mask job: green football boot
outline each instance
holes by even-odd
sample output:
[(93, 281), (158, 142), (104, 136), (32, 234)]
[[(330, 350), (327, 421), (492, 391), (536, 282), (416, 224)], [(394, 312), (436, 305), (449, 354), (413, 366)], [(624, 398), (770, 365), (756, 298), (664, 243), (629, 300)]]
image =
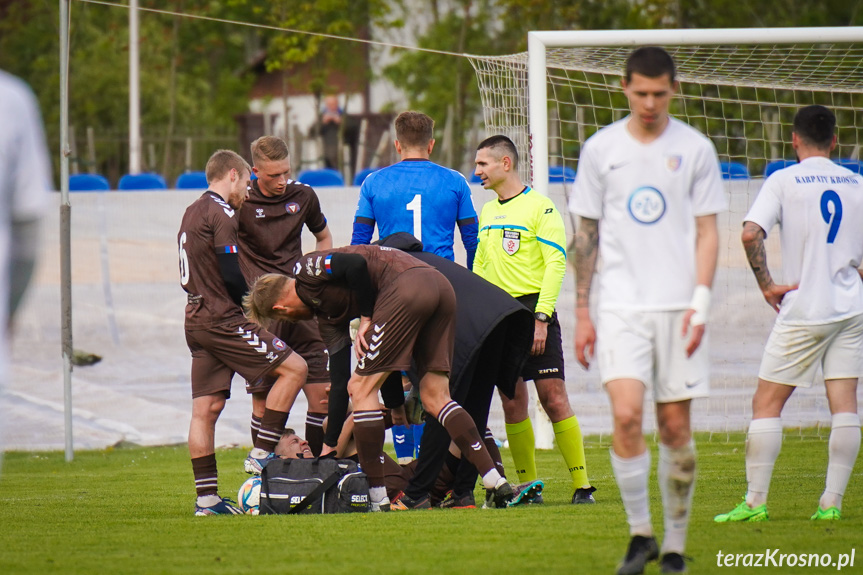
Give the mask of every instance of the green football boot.
[(716, 515), (713, 520), (720, 523), (727, 522), (738, 522), (747, 521), (751, 522), (768, 520), (768, 513), (765, 503), (754, 508), (749, 507), (744, 498), (742, 502), (730, 512)]

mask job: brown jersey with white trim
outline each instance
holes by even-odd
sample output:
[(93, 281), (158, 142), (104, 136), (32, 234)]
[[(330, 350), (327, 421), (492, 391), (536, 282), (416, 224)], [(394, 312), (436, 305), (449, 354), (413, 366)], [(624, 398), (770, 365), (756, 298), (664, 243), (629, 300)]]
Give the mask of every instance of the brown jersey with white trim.
[(241, 269), (247, 281), (251, 282), (264, 273), (291, 273), (294, 264), (302, 255), (301, 237), (303, 225), (307, 226), (312, 233), (318, 233), (326, 227), (326, 219), (321, 209), (319, 200), (313, 188), (296, 181), (289, 181), (283, 194), (274, 197), (266, 196), (261, 192), (257, 181), (252, 181), (252, 188), (239, 217), (240, 261)]
[(179, 264), (181, 285), (188, 295), (188, 301), (185, 312), (185, 329), (202, 329), (232, 321), (245, 321), (241, 308), (231, 299), (224, 282), (217, 258), (217, 253), (238, 253), (238, 239), (237, 235), (238, 213), (215, 192), (207, 191), (186, 209), (178, 234)]
[(348, 326), (350, 321), (360, 315), (360, 309), (355, 295), (347, 284), (342, 281), (333, 281), (328, 269), (328, 256), (338, 253), (355, 253), (361, 255), (366, 259), (368, 270), (376, 296), (387, 287), (393, 284), (402, 273), (411, 268), (434, 268), (400, 250), (374, 245), (357, 245), (306, 254), (296, 264), (293, 271), (297, 281), (296, 286), (297, 294), (302, 301), (313, 310), (318, 319), (321, 336), (332, 354), (350, 343), (348, 336)]

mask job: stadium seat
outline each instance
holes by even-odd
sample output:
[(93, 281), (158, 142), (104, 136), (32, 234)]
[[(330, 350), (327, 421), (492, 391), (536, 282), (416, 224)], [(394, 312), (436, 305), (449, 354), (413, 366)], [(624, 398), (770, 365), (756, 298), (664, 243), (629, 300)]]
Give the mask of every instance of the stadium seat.
[(777, 171), (798, 163), (794, 160), (774, 160), (766, 164), (764, 171), (764, 177), (766, 178), (776, 171)]
[(178, 189), (191, 189), (206, 190), (208, 185), (205, 172), (201, 171), (193, 171), (191, 172), (186, 172), (182, 174), (177, 178), (175, 186)]
[(723, 179), (727, 180), (742, 179), (749, 179), (750, 175), (748, 169), (744, 164), (736, 162), (720, 162), (720, 167)]
[(103, 176), (99, 174), (94, 174), (89, 173), (85, 174), (74, 174), (69, 177), (69, 192), (86, 191), (106, 191), (110, 189), (109, 181)]
[(296, 181), (315, 187), (340, 186), (344, 186), (344, 180), (341, 174), (335, 170), (326, 168), (317, 170), (307, 170), (299, 173)]
[(360, 171), (355, 175), (353, 182), (353, 186), (361, 186), (367, 176), (373, 173), (380, 168), (367, 168)]
[(477, 184), (482, 182), (481, 178), (474, 173), (472, 171), (469, 178), (468, 179), (469, 183), (473, 184)]
[(549, 183), (573, 183), (575, 180), (576, 174), (575, 170), (569, 167), (561, 166), (549, 166)]
[(845, 158), (835, 160), (835, 163), (844, 167), (859, 174), (863, 173), (863, 164), (860, 160)]
[(127, 174), (121, 177), (118, 186), (119, 190), (127, 191), (167, 189), (166, 183), (164, 179), (160, 174), (154, 173), (141, 173), (139, 174)]

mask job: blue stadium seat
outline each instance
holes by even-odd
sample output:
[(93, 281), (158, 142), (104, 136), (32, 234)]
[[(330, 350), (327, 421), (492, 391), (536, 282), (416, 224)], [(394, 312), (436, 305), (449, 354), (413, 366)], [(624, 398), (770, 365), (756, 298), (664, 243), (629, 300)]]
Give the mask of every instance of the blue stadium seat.
[(344, 180), (341, 174), (335, 170), (326, 168), (317, 170), (307, 170), (299, 173), (296, 181), (315, 187), (340, 186), (344, 186)]
[(482, 181), (480, 177), (478, 176), (473, 172), (472, 171), (468, 179), (469, 183), (474, 184), (478, 184)]
[(373, 173), (380, 168), (367, 168), (360, 171), (355, 175), (353, 182), (353, 186), (361, 186), (367, 176)]
[(576, 171), (570, 167), (560, 166), (549, 166), (549, 183), (572, 183), (575, 181)]
[(192, 171), (190, 172), (186, 172), (182, 174), (177, 178), (175, 186), (178, 189), (189, 189), (206, 190), (208, 185), (205, 172), (201, 171)]
[(749, 179), (750, 175), (748, 169), (744, 164), (736, 162), (720, 162), (720, 167), (723, 179), (727, 180), (744, 179)]
[(168, 189), (164, 179), (160, 174), (154, 173), (141, 173), (139, 174), (127, 174), (121, 177), (117, 189), (126, 191), (131, 190), (147, 190)]
[(859, 174), (863, 173), (863, 163), (859, 160), (853, 159), (844, 158), (835, 160), (835, 163), (844, 167)]
[(764, 171), (764, 177), (766, 178), (776, 171), (777, 171), (798, 163), (794, 160), (774, 160), (766, 164)]
[(74, 174), (69, 177), (69, 192), (84, 191), (106, 191), (110, 189), (109, 181), (103, 176), (99, 174)]

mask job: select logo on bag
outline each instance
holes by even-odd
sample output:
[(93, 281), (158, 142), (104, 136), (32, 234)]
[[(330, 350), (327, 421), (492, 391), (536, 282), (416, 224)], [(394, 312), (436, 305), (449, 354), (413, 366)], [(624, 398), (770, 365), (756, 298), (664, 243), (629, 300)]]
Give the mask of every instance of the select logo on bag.
[(511, 256), (515, 254), (520, 249), (520, 232), (513, 230), (503, 230), (502, 245), (503, 248), (506, 253)]

